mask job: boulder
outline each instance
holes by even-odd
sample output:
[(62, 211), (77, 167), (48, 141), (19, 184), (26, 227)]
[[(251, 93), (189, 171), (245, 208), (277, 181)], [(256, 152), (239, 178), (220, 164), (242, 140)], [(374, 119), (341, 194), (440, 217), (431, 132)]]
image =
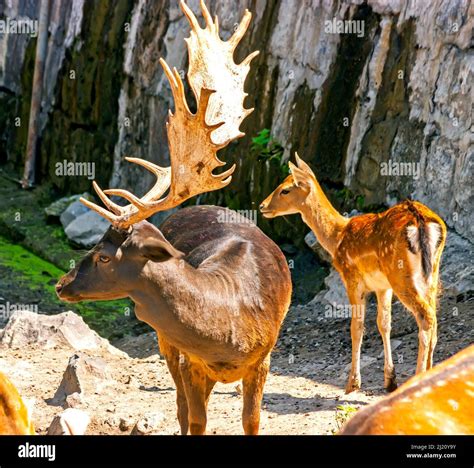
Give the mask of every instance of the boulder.
[(56, 405), (60, 405), (73, 406), (82, 402), (82, 397), (86, 394), (90, 394), (98, 391), (112, 382), (104, 360), (98, 357), (93, 357), (81, 352), (78, 352), (71, 356), (59, 387), (50, 403)]
[(79, 216), (69, 223), (65, 229), (66, 236), (74, 243), (85, 248), (89, 248), (95, 245), (103, 236), (111, 224), (108, 221), (92, 210), (88, 210), (87, 212)]
[(344, 285), (338, 272), (332, 267), (330, 273), (324, 280), (325, 288), (317, 294), (313, 300), (307, 306), (313, 306), (318, 304), (338, 306), (339, 305), (349, 305), (349, 300)]
[(78, 409), (69, 408), (55, 417), (47, 431), (47, 435), (84, 435), (90, 422), (90, 418), (88, 414)]
[(43, 349), (48, 349), (56, 347), (69, 347), (77, 351), (86, 350), (106, 349), (110, 353), (123, 356), (124, 353), (110, 345), (109, 341), (102, 338), (88, 326), (80, 316), (71, 311), (53, 315), (38, 314), (30, 311), (16, 311), (10, 318), (4, 329), (0, 331), (0, 348), (5, 347), (18, 349), (30, 345), (34, 345)]
[(73, 221), (80, 216), (91, 210), (82, 203), (78, 199), (73, 202), (64, 210), (60, 216), (60, 221), (64, 229)]

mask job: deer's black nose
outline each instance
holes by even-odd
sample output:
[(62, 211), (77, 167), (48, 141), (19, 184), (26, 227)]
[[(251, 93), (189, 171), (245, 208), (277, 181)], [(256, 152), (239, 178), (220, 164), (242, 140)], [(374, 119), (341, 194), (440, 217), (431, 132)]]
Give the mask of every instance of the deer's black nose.
[(61, 292), (63, 288), (63, 284), (61, 283), (57, 283), (55, 287), (57, 294), (61, 293)]
[(262, 204), (264, 203), (260, 204), (259, 208), (261, 211), (264, 207), (264, 204)]

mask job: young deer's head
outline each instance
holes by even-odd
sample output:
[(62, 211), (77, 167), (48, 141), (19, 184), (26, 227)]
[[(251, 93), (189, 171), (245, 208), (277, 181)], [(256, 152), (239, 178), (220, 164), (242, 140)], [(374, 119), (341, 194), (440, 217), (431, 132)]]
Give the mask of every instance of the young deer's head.
[(76, 302), (84, 300), (107, 300), (125, 298), (137, 286), (136, 282), (140, 280), (140, 275), (147, 261), (162, 262), (180, 258), (184, 255), (172, 246), (165, 238), (159, 229), (143, 220), (127, 230), (110, 227), (102, 239), (81, 261), (77, 266), (59, 280), (56, 286), (56, 291), (60, 299), (70, 302)]
[(297, 166), (289, 162), (291, 173), (261, 204), (259, 208), (264, 217), (271, 218), (278, 216), (301, 213), (316, 181), (315, 177), (310, 167), (296, 153), (295, 155)]

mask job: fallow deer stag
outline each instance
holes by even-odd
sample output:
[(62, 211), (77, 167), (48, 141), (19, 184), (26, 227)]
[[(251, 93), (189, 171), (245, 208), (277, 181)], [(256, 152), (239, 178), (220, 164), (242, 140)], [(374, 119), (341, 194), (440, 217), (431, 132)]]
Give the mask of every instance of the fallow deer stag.
[[(243, 426), (246, 434), (258, 434), (263, 388), (269, 368), (270, 353), (274, 346), (291, 298), (291, 279), (285, 258), (279, 248), (254, 225), (230, 210), (212, 206), (196, 206), (180, 210), (165, 221), (160, 230), (144, 220), (154, 213), (174, 207), (192, 196), (229, 185), (234, 167), (221, 174), (213, 174), (214, 169), (225, 164), (217, 159), (217, 151), (242, 135), (238, 126), (251, 111), (244, 108), (244, 83), (253, 53), (239, 65), (234, 63), (233, 52), (247, 28), (251, 17), (248, 11), (232, 37), (226, 43), (219, 38), (217, 17), (213, 22), (205, 5), (201, 2), (206, 28), (202, 29), (185, 3), (180, 4), (191, 25), (191, 37), (187, 39), (189, 58), (189, 82), (198, 104), (195, 116), (188, 108), (180, 75), (161, 61), (174, 96), (175, 109), (167, 124), (171, 167), (166, 169), (139, 159), (128, 159), (154, 172), (158, 180), (152, 190), (140, 199), (126, 190), (103, 190), (93, 184), (107, 210), (85, 200), (85, 204), (113, 223), (101, 241), (76, 267), (59, 281), (56, 293), (65, 301), (102, 300), (129, 297), (136, 303), (136, 316), (156, 329), (161, 350), (177, 388), (178, 418), (182, 434), (204, 434), (206, 429), (208, 400), (215, 383), (243, 380)], [(112, 202), (106, 194), (122, 196), (131, 204), (124, 208)], [(168, 196), (160, 198), (169, 189)]]
[(29, 417), (28, 410), (14, 385), (4, 374), (0, 372), (0, 435), (34, 435), (35, 431), (32, 423)]
[(365, 214), (348, 219), (339, 214), (326, 197), (310, 167), (296, 154), (297, 166), (290, 162), (291, 174), (260, 205), (261, 213), (268, 218), (284, 215), (300, 213), (304, 222), (311, 228), (322, 247), (331, 255), (333, 264), (345, 284), (352, 311), (351, 328), (352, 350), (352, 366), (346, 389), (347, 393), (361, 388), (360, 357), (365, 315), (365, 300), (367, 292), (375, 292), (378, 304), (377, 323), (383, 342), (385, 358), (384, 363), (384, 387), (391, 392), (397, 385), (390, 344), (392, 296), (394, 292), (400, 300), (414, 315), (419, 328), (419, 349), (416, 373), (432, 368), (433, 354), (437, 338), (437, 325), (436, 308), (440, 260), (446, 237), (446, 228), (444, 222), (423, 204), (412, 201), (405, 201), (379, 214)]
[(411, 378), (395, 392), (381, 400), (359, 411), (344, 427), (340, 434), (348, 435), (474, 435), (474, 345), (472, 345), (426, 372)]

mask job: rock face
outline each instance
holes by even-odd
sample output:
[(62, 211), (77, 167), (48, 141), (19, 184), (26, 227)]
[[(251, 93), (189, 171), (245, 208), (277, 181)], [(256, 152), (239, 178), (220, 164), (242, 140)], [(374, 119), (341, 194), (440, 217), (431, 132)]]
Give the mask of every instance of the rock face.
[(443, 292), (454, 297), (464, 294), (468, 296), (474, 294), (474, 265), (473, 248), (472, 244), (465, 239), (453, 232), (449, 232), (447, 237), (446, 246), (442, 257), (441, 272), (441, 279), (443, 287)]
[[(249, 95), (247, 107), (257, 107), (241, 128), (248, 136), (225, 150), (222, 159), (240, 161), (232, 185), (224, 190), (201, 197), (200, 201), (217, 202), (248, 210), (271, 191), (284, 174), (280, 165), (262, 161), (251, 149), (251, 137), (267, 127), (282, 146), (284, 160), (296, 151), (312, 165), (322, 182), (340, 191), (346, 185), (367, 204), (389, 204), (409, 196), (420, 199), (445, 218), (447, 224), (472, 242), (474, 238), (472, 171), (473, 166), (472, 117), (473, 74), (472, 35), (474, 8), (469, 0), (436, 0), (429, 3), (415, 0), (303, 2), (290, 0), (234, 1), (210, 0), (211, 13), (219, 15), (222, 38), (227, 38), (247, 7), (255, 14), (249, 30), (236, 56), (243, 59), (251, 50), (260, 49), (247, 82)], [(183, 40), (190, 30), (175, 0), (161, 2), (124, 0), (112, 3), (95, 3), (86, 9), (85, 2), (59, 2), (54, 6), (45, 90), (44, 128), (41, 146), (41, 173), (63, 190), (88, 190), (90, 181), (81, 177), (61, 178), (55, 175), (54, 165), (66, 159), (95, 162), (98, 181), (142, 193), (152, 184), (152, 177), (141, 168), (123, 162), (123, 155), (131, 155), (166, 165), (168, 156), (165, 128), (166, 112), (173, 106), (170, 91), (157, 59), (162, 56), (180, 71), (185, 69), (186, 49)], [(14, 116), (27, 117), (32, 70), (33, 40), (5, 35), (0, 40), (0, 141), (0, 161), (8, 159), (20, 166), (27, 126), (13, 127)], [(30, 2), (0, 0), (0, 12), (7, 16), (37, 17), (37, 7)], [(260, 222), (270, 233), (291, 239), (305, 231), (297, 217), (289, 226), (280, 220)], [(198, 0), (188, 0), (190, 7), (198, 13)]]

